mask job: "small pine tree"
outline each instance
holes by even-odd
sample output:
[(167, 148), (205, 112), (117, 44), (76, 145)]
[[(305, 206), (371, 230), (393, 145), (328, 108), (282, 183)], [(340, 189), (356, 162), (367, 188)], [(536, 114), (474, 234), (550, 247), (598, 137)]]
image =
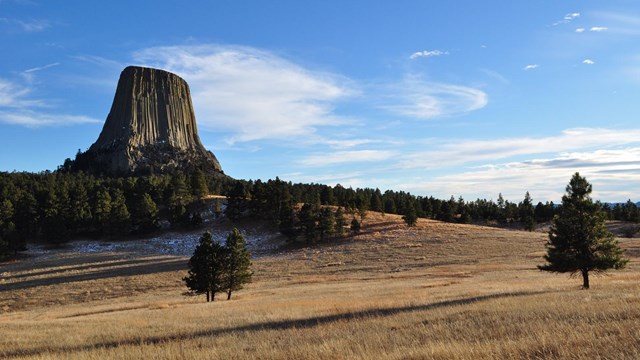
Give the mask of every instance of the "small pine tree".
[(338, 207), (335, 214), (335, 232), (337, 236), (343, 236), (345, 233), (345, 228), (347, 225), (346, 219), (342, 207)]
[(211, 233), (207, 231), (201, 237), (198, 245), (189, 261), (189, 267), (188, 276), (183, 278), (183, 280), (191, 293), (198, 294), (206, 294), (207, 302), (215, 300), (215, 293), (222, 290), (223, 275), (225, 270), (226, 251), (217, 241), (213, 241)]
[(583, 280), (583, 289), (589, 289), (589, 272), (603, 272), (609, 269), (622, 269), (628, 261), (622, 258), (623, 250), (619, 248), (618, 243), (605, 226), (605, 215), (598, 204), (593, 203), (590, 197), (592, 187), (585, 178), (575, 173), (566, 189), (566, 193), (562, 199), (562, 205), (558, 213), (554, 218), (549, 234), (549, 240), (547, 244), (546, 264), (538, 266), (539, 270), (563, 273), (568, 272), (572, 274), (581, 273)]
[(351, 222), (350, 229), (353, 234), (359, 234), (361, 230), (361, 223), (354, 217)]
[(405, 214), (402, 218), (409, 227), (414, 227), (417, 223), (418, 216), (417, 218), (417, 216), (415, 207), (413, 203), (409, 203), (406, 207)]
[(241, 290), (244, 284), (251, 282), (252, 273), (250, 269), (251, 265), (250, 254), (247, 249), (246, 243), (244, 238), (237, 228), (235, 228), (228, 236), (225, 243), (225, 249), (226, 255), (224, 279), (223, 286), (227, 293), (227, 300), (231, 300), (232, 291)]

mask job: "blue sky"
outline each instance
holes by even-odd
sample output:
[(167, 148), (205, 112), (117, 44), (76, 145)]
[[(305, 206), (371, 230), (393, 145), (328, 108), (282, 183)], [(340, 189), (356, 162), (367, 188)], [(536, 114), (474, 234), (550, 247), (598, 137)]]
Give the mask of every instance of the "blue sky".
[(55, 168), (79, 149), (85, 150), (97, 139), (111, 104), (120, 71), (127, 65), (153, 66), (175, 72), (190, 83), (202, 143), (218, 157), (226, 173), (236, 178), (264, 180), (278, 176), (287, 181), (400, 190), (427, 196), (496, 199), (499, 192), (512, 201), (521, 201), (528, 190), (535, 201), (559, 200), (573, 172), (580, 171), (594, 186), (594, 198), (606, 201), (640, 200), (640, 2), (627, 0), (597, 1), (470, 1), (203, 1), (109, 2), (21, 0), (0, 0), (0, 42), (4, 51), (0, 59), (0, 171), (40, 171)]

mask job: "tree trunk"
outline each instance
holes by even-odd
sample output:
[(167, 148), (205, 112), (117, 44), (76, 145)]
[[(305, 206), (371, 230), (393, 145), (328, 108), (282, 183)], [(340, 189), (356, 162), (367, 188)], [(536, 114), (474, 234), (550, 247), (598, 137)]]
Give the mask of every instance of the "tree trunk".
[(214, 302), (215, 300), (215, 291), (212, 290), (211, 293), (211, 301)]
[(231, 298), (232, 291), (230, 288), (228, 291), (228, 295), (227, 300), (230, 300)]
[(207, 302), (211, 301), (210, 300), (210, 295), (208, 290), (207, 289), (206, 294)]
[(589, 277), (588, 270), (584, 269), (582, 270), (581, 271), (583, 279), (583, 289), (589, 289)]

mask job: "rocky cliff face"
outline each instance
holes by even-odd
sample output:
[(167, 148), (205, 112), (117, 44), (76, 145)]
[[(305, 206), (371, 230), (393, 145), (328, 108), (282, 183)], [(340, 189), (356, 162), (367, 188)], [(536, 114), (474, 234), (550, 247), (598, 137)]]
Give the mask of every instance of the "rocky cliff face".
[(208, 172), (222, 173), (221, 167), (215, 156), (204, 148), (199, 138), (188, 84), (180, 77), (166, 71), (156, 69), (130, 66), (124, 69), (121, 74), (111, 109), (98, 139), (80, 159), (76, 158), (76, 168), (87, 170), (87, 164), (91, 167), (98, 166), (100, 172), (110, 175), (118, 175), (164, 173), (176, 168), (186, 170), (198, 168)]

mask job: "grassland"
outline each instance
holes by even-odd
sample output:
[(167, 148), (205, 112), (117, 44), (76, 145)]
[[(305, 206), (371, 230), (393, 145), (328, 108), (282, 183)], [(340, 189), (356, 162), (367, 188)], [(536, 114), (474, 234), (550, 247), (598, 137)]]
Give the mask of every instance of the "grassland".
[(0, 285), (0, 358), (72, 359), (185, 358), (259, 359), (471, 359), (522, 358), (630, 359), (640, 358), (640, 239), (620, 239), (630, 261), (626, 269), (592, 279), (592, 290), (580, 290), (581, 280), (539, 272), (535, 266), (541, 263), (546, 235), (543, 231), (530, 233), (467, 225), (455, 225), (421, 219), (416, 228), (406, 228), (398, 216), (370, 213), (365, 221), (363, 233), (351, 239), (304, 248), (278, 251), (254, 260), (255, 281), (228, 301), (205, 303), (203, 297), (183, 297), (186, 261), (183, 257), (106, 253), (88, 255), (70, 253), (2, 265)]

